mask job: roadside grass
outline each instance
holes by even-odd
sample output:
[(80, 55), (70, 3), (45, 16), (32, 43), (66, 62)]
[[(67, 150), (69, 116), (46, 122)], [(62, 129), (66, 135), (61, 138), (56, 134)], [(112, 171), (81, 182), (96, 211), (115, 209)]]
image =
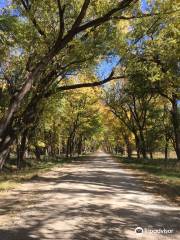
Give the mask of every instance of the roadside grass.
[(26, 167), (22, 168), (21, 170), (17, 170), (15, 164), (15, 159), (11, 159), (9, 163), (5, 166), (4, 170), (0, 173), (0, 191), (7, 191), (16, 188), (19, 184), (32, 179), (38, 176), (38, 175), (51, 170), (52, 169), (57, 166), (60, 167), (73, 161), (79, 159), (81, 159), (81, 157), (63, 158), (64, 157), (55, 159), (49, 158), (45, 160), (38, 161), (34, 159), (26, 159), (25, 164), (26, 162)]
[(128, 168), (136, 170), (140, 170), (143, 174), (143, 181), (149, 185), (153, 185), (155, 191), (161, 193), (165, 195), (173, 200), (178, 201), (180, 200), (180, 166), (177, 160), (178, 159), (168, 159), (168, 162), (163, 159), (139, 159), (135, 158), (129, 159), (125, 157), (118, 156), (116, 155), (115, 157)]

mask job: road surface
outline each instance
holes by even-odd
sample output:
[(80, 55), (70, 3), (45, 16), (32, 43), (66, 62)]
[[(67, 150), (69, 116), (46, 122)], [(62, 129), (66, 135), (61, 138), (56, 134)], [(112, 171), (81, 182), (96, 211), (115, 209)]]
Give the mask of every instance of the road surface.
[[(0, 193), (0, 240), (105, 240), (145, 239), (149, 240), (168, 239), (173, 240), (180, 239), (180, 208), (169, 202), (164, 198), (144, 190), (143, 182), (129, 170), (121, 168), (120, 164), (116, 162), (108, 155), (104, 153), (97, 153), (88, 157), (84, 161), (74, 162), (63, 167), (56, 168), (48, 173), (46, 173), (34, 180), (24, 183), (16, 189), (9, 192)], [(143, 228), (144, 233), (135, 233), (135, 227)]]

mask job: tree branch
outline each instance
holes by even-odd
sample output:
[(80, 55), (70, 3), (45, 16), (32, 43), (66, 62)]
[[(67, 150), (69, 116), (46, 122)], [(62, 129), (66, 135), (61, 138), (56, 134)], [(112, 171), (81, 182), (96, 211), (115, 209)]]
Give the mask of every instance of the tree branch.
[(80, 25), (82, 21), (86, 14), (86, 12), (90, 3), (91, 0), (84, 0), (84, 2), (80, 12), (78, 16), (73, 24), (72, 28), (70, 29), (73, 30)]
[(98, 18), (88, 22), (81, 25), (80, 24), (82, 21), (85, 15), (90, 2), (89, 0), (85, 0), (79, 15), (75, 21), (73, 25), (66, 35), (65, 35), (63, 39), (61, 39), (58, 37), (56, 42), (52, 50), (52, 54), (54, 55), (58, 53), (62, 48), (72, 40), (74, 36), (83, 31), (90, 28), (99, 26), (100, 25), (110, 20), (112, 16), (116, 13), (125, 9), (133, 2), (137, 2), (139, 0), (122, 0), (119, 4), (119, 6), (111, 10), (102, 16)]
[(57, 0), (57, 2), (59, 13), (59, 26), (60, 24), (59, 29), (59, 38), (62, 39), (64, 32), (64, 18), (65, 4), (62, 8), (60, 0)]
[(33, 15), (31, 15), (30, 11), (31, 7), (28, 3), (26, 0), (26, 2), (23, 0), (21, 0), (21, 2), (25, 10), (28, 15), (28, 16), (36, 29), (40, 35), (44, 37), (45, 38), (46, 38), (46, 34), (45, 33), (41, 28), (37, 22), (37, 21)]
[(63, 91), (75, 89), (81, 88), (94, 87), (102, 85), (113, 80), (118, 79), (125, 78), (124, 74), (123, 76), (113, 77), (113, 74), (115, 73), (111, 73), (110, 76), (105, 79), (104, 80), (90, 83), (82, 83), (70, 85), (62, 86), (57, 89), (57, 91)]
[(100, 25), (105, 22), (109, 21), (115, 13), (119, 12), (119, 11), (123, 10), (129, 6), (132, 2), (136, 2), (139, 0), (124, 0), (120, 2), (118, 7), (115, 8), (111, 10), (101, 17), (98, 18), (88, 22), (89, 23), (86, 23), (78, 27), (78, 32), (80, 32), (92, 27), (96, 27)]
[(172, 11), (161, 13), (145, 13), (140, 15), (132, 16), (114, 16), (113, 19), (118, 20), (124, 20), (139, 19), (149, 17), (159, 16), (171, 14), (176, 12), (180, 11), (180, 9), (177, 10), (173, 11)]

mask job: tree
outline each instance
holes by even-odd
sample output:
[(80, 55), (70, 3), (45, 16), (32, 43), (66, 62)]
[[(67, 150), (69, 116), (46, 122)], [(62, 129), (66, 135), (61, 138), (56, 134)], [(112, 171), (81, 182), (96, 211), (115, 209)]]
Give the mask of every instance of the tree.
[(92, 137), (94, 139), (100, 134), (101, 130), (101, 122), (99, 113), (98, 108), (99, 108), (98, 99), (99, 91), (95, 89), (93, 90), (90, 89), (85, 91), (81, 90), (70, 91), (65, 94), (57, 94), (51, 98), (50, 102), (46, 100), (43, 104), (44, 106), (44, 110), (40, 117), (39, 122), (33, 129), (33, 133), (31, 139), (31, 143), (36, 146), (39, 141), (44, 143), (48, 154), (54, 158), (58, 155), (62, 154), (68, 157), (76, 154), (80, 155), (86, 148), (86, 141), (88, 144), (88, 148), (96, 147), (93, 143)]
[[(23, 118), (26, 111), (21, 110), (33, 99), (36, 99), (36, 102), (43, 97), (47, 90), (56, 85), (57, 86), (60, 79), (64, 79), (64, 75), (70, 71), (69, 67), (75, 65), (75, 70), (83, 60), (79, 58), (76, 50), (87, 49), (86, 46), (96, 43), (93, 36), (93, 32), (97, 32), (100, 26), (104, 23), (104, 37), (107, 33), (107, 30), (113, 27), (110, 22), (116, 15), (121, 17), (122, 13), (128, 10), (136, 1), (132, 0), (117, 2), (113, 1), (102, 8), (102, 0), (96, 3), (89, 0), (81, 1), (76, 1), (62, 2), (58, 0), (53, 2), (49, 1), (33, 2), (21, 0), (14, 1), (13, 7), (18, 11), (18, 22), (19, 34), (18, 38), (13, 37), (14, 47), (18, 50), (10, 63), (8, 69), (4, 68), (4, 76), (6, 75), (9, 82), (13, 80), (14, 73), (17, 79), (18, 85), (13, 84), (14, 88), (5, 112), (0, 124), (0, 135), (1, 143), (0, 150), (1, 158), (0, 156), (1, 168), (5, 159), (8, 154), (10, 145), (14, 142), (15, 136), (17, 133), (16, 129), (19, 124), (16, 127), (17, 117), (19, 111), (23, 113), (19, 118)], [(14, 64), (18, 57), (19, 64)], [(27, 101), (24, 107), (24, 100)], [(27, 21), (22, 21), (23, 17)], [(62, 88), (70, 88), (66, 86)], [(76, 86), (71, 87), (76, 89)], [(111, 75), (109, 80), (113, 77)], [(83, 62), (87, 60), (86, 58)]]
[(173, 127), (174, 131), (174, 144), (176, 153), (179, 160), (180, 158), (180, 131), (178, 109), (178, 100), (180, 97), (179, 87), (180, 83), (179, 58), (179, 46), (178, 42), (179, 36), (178, 25), (177, 20), (179, 15), (178, 6), (178, 2), (172, 6), (170, 2), (168, 1), (164, 4), (157, 2), (153, 7), (155, 12), (157, 8), (163, 9), (167, 3), (169, 7), (174, 12), (170, 15), (160, 16), (157, 19), (156, 23), (153, 27), (153, 31), (147, 32), (147, 23), (150, 21), (143, 21), (137, 20), (135, 24), (135, 30), (134, 34), (142, 34), (142, 30), (139, 30), (140, 24), (141, 22), (141, 29), (145, 29), (146, 35), (146, 39), (134, 49), (133, 58), (142, 65), (142, 69), (148, 69), (149, 75), (147, 78), (147, 82), (149, 82), (149, 92), (155, 95), (157, 94), (166, 99), (170, 103), (171, 107), (170, 111), (171, 119), (171, 123)]
[[(168, 1), (155, 1), (150, 7), (152, 12), (155, 13), (158, 11), (162, 12), (161, 14), (154, 14), (154, 22), (147, 13), (146, 18), (137, 18), (131, 21), (131, 31), (125, 34), (124, 41), (117, 41), (115, 47), (118, 55), (120, 55), (122, 59), (122, 65), (127, 76), (128, 81), (132, 83), (134, 78), (136, 81), (144, 75), (143, 80), (138, 80), (143, 93), (143, 86), (145, 86), (148, 93), (153, 99), (160, 95), (160, 100), (161, 102), (163, 97), (168, 103), (167, 104), (171, 118), (171, 123), (173, 127), (174, 131), (173, 137), (175, 150), (179, 160), (179, 137), (180, 137), (178, 109), (179, 89), (180, 80), (179, 73), (179, 43), (178, 45), (179, 34), (178, 27), (179, 7), (179, 3), (172, 4), (172, 2), (167, 0)], [(163, 11), (168, 8), (168, 13), (172, 14), (164, 14)], [(134, 39), (140, 39), (140, 41), (134, 41)], [(135, 91), (135, 92), (137, 96), (137, 91)]]

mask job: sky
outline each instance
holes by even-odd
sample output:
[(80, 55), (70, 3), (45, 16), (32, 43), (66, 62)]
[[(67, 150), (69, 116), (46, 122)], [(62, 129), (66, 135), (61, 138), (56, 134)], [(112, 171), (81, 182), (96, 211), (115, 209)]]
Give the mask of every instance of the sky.
[[(8, 3), (9, 2), (11, 1), (9, 0), (0, 0), (0, 8), (5, 7)], [(146, 0), (141, 0), (142, 8), (143, 12), (144, 11), (146, 10), (148, 5), (147, 4)]]
[[(119, 57), (115, 56), (110, 56), (110, 59), (106, 59), (101, 62), (96, 69), (97, 73), (97, 76), (101, 78), (102, 79), (106, 78), (112, 70), (116, 65), (119, 60)], [(147, 10), (148, 9), (148, 5), (146, 0), (141, 0), (141, 8), (143, 12)]]
[[(8, 0), (0, 0), (0, 7), (5, 7), (8, 1), (9, 3), (9, 0)], [(147, 6), (146, 0), (141, 0), (142, 4), (142, 10), (144, 10), (148, 7)]]
[(114, 67), (116, 66), (119, 61), (120, 58), (117, 56), (112, 55), (108, 57), (99, 64), (98, 65), (96, 68), (96, 74), (100, 79), (104, 79), (108, 77), (110, 72), (111, 72)]
[(8, 0), (0, 0), (0, 7), (5, 7), (7, 4)]
[(148, 6), (147, 1), (146, 0), (142, 0), (141, 2), (142, 10), (143, 11), (147, 10)]
[[(7, 2), (9, 2), (9, 0), (0, 0), (0, 7), (2, 7), (6, 6)], [(145, 10), (147, 6), (146, 0), (141, 0), (142, 4), (142, 9), (144, 9)]]

